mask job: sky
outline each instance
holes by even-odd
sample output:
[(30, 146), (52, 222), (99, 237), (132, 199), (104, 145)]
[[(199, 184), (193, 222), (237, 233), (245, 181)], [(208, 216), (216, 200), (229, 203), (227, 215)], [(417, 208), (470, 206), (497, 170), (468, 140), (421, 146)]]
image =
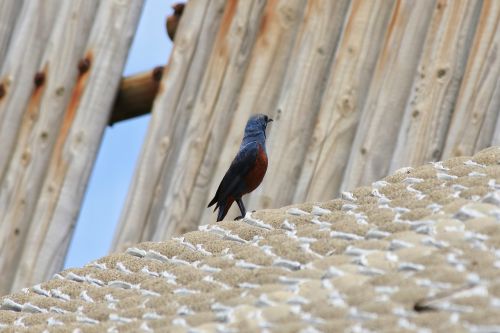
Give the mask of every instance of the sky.
[[(115, 230), (128, 190), (146, 133), (150, 116), (148, 115), (117, 123), (106, 129), (96, 162), (93, 169), (73, 237), (65, 263), (65, 268), (82, 266), (87, 263), (108, 254)], [(124, 70), (124, 76), (152, 69), (156, 66), (166, 64), (172, 47), (165, 30), (165, 18), (172, 12), (171, 5), (179, 0), (146, 0), (135, 37)]]

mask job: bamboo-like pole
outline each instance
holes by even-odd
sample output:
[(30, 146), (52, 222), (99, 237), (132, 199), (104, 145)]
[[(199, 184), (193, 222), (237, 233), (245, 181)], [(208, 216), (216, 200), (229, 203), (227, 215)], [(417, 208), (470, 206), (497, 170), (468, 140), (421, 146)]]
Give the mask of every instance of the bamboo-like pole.
[(439, 1), (434, 11), (418, 67), (419, 71), (413, 84), (412, 94), (406, 106), (405, 113), (400, 128), (396, 147), (390, 169), (393, 171), (405, 166), (416, 166), (431, 161), (440, 159), (443, 149), (449, 122), (463, 77), (468, 56), (481, 7), (481, 2), (475, 0), (465, 1), (450, 1)]
[(131, 42), (140, 16), (143, 0), (129, 2), (121, 2), (111, 1), (101, 2), (85, 50), (85, 56), (79, 63), (79, 76), (62, 121), (62, 125), (56, 140), (41, 193), (33, 214), (36, 223), (32, 223), (28, 234), (22, 260), (25, 270), (19, 271), (14, 285), (14, 289), (46, 279), (62, 268), (86, 186), (104, 130), (108, 122), (111, 109)]
[[(31, 108), (32, 115), (27, 107), (28, 101), (38, 104), (44, 88), (45, 77), (43, 73), (35, 74), (54, 23), (57, 11), (57, 1), (26, 1), (23, 6), (17, 22), (1, 73), (0, 84), (4, 89), (0, 103), (0, 137), (2, 141), (2, 149), (0, 153), (0, 196), (9, 197), (12, 193), (12, 187), (16, 186), (15, 179), (6, 179), (7, 168), (16, 147), (16, 139), (19, 134), (22, 118), (35, 119), (37, 110)], [(0, 289), (1, 293), (9, 292), (19, 260), (20, 253), (29, 224), (19, 214), (24, 214), (25, 199), (20, 197), (20, 201), (11, 205), (10, 200), (0, 200), (0, 212), (2, 212), (0, 226)], [(24, 151), (24, 162), (17, 168), (23, 168), (23, 164), (30, 160), (31, 151)], [(25, 190), (30, 192), (30, 187)]]
[(417, 66), (423, 45), (423, 43), (436, 2), (429, 0), (422, 1), (398, 1), (390, 23), (369, 89), (369, 93), (362, 113), (361, 118), (351, 150), (341, 189), (353, 188), (359, 185), (367, 184), (386, 175), (388, 171), (390, 162), (397, 138), (399, 126), (407, 100), (410, 94), (413, 78), (417, 73)]
[(305, 17), (299, 30), (296, 42), (287, 71), (277, 107), (276, 121), (272, 123), (273, 133), (269, 136), (268, 149), (270, 160), (265, 181), (250, 199), (248, 206), (252, 209), (272, 207), (277, 207), (288, 204), (292, 201), (305, 156), (307, 147), (315, 124), (330, 67), (332, 62), (349, 5), (349, 1), (308, 1), (305, 11)]
[[(0, 70), (1, 70), (4, 59), (8, 49), (9, 42), (10, 42), (15, 23), (20, 11), (23, 4), (24, 0), (4, 0), (0, 2)], [(0, 83), (0, 99), (2, 95), (1, 91), (5, 88), (3, 88)]]
[(148, 131), (134, 176), (114, 238), (112, 249), (116, 250), (124, 248), (143, 240), (149, 240), (156, 227), (156, 222), (149, 219), (150, 212), (155, 200), (159, 200), (161, 191), (165, 189), (166, 183), (162, 176), (162, 170), (167, 155), (178, 155), (179, 145), (190, 117), (193, 110), (193, 103), (197, 95), (199, 87), (220, 23), (226, 0), (220, 0), (207, 2), (203, 0), (189, 0), (176, 34), (176, 41), (174, 45), (167, 69), (163, 77), (158, 95), (155, 101)]
[(29, 99), (41, 94), (43, 83), (44, 74), (36, 72), (46, 46), (60, 6), (60, 0), (48, 0), (46, 1), (24, 1), (14, 29), (0, 74), (0, 116), (0, 141), (2, 145), (0, 152), (0, 181), (2, 180), (7, 164), (11, 158), (23, 114), (21, 110), (25, 110)]
[[(189, 206), (198, 206), (204, 208), (188, 210), (181, 226), (177, 227), (175, 233), (180, 233), (184, 230), (191, 229), (199, 224), (209, 223), (215, 221), (215, 215), (211, 209), (204, 209), (206, 205), (215, 193), (224, 175), (237, 152), (242, 138), (245, 124), (252, 113), (265, 113), (272, 117), (275, 117), (280, 91), (283, 85), (286, 71), (297, 34), (303, 18), (306, 0), (269, 0), (263, 14), (263, 21), (252, 53), (250, 62), (241, 91), (233, 119), (227, 130), (223, 133), (226, 137), (218, 152), (211, 152), (211, 157), (216, 159), (216, 164), (213, 175), (208, 176), (203, 172), (199, 172), (196, 188), (192, 194)], [(238, 216), (238, 209), (235, 204), (229, 212), (228, 216)], [(272, 126), (269, 127), (268, 135), (272, 135)]]
[[(186, 133), (190, 119), (196, 111), (195, 104), (196, 100), (199, 96), (204, 75), (213, 50), (216, 46), (216, 42), (218, 31), (224, 27), (223, 19), (226, 6), (232, 6), (231, 3), (219, 1), (219, 3), (213, 1), (207, 10), (207, 14), (204, 20), (209, 24), (202, 29), (199, 39), (201, 44), (197, 47), (197, 52), (191, 66), (191, 70), (184, 86), (184, 90), (175, 111), (175, 122), (169, 137), (173, 139), (172, 144), (165, 157), (158, 181), (158, 190), (153, 199), (143, 235), (147, 239), (151, 239), (156, 231), (157, 226), (160, 222), (159, 215), (172, 179), (171, 175), (172, 169), (178, 166), (178, 160), (182, 147), (182, 141)], [(187, 20), (185, 24), (191, 24)]]
[(160, 83), (164, 69), (161, 65), (152, 70), (126, 77), (121, 80), (118, 93), (110, 116), (109, 125), (111, 126), (117, 122), (130, 119), (136, 117), (150, 113), (156, 96), (160, 87)]
[(193, 107), (193, 112), (188, 124), (185, 136), (179, 141), (180, 147), (179, 156), (175, 160), (175, 164), (165, 172), (171, 180), (161, 204), (153, 207), (152, 215), (153, 221), (159, 221), (153, 237), (154, 240), (169, 238), (183, 219), (188, 209), (189, 198), (195, 186), (196, 177), (202, 167), (204, 157), (207, 152), (213, 152), (213, 147), (219, 146), (224, 133), (213, 133), (214, 129), (223, 129), (228, 127), (233, 115), (237, 100), (237, 92), (240, 90), (249, 60), (249, 56), (253, 47), (266, 1), (229, 1), (222, 18), (222, 23), (216, 38), (214, 49), (209, 60), (198, 95)]
[(497, 116), (500, 109), (500, 63), (499, 59), (500, 41), (500, 1), (486, 0), (483, 5), (463, 80), (449, 129), (443, 156), (445, 158), (452, 156), (469, 155), (489, 145), (493, 138)]
[(379, 54), (386, 29), (394, 7), (395, 1), (375, 1), (353, 0), (336, 54), (334, 62), (329, 70), (329, 79), (319, 113), (306, 155), (293, 202), (316, 201), (331, 199), (336, 195), (340, 186), (352, 143), (355, 134), (361, 111), (364, 105), (370, 80)]
[[(51, 155), (63, 119), (66, 106), (71, 97), (71, 92), (76, 83), (78, 72), (77, 63), (82, 57), (96, 10), (98, 1), (76, 0), (62, 5), (50, 38), (53, 42), (48, 45), (42, 59), (39, 72), (44, 74), (43, 84), (39, 87), (42, 91), (33, 95), (29, 101), (21, 124), (12, 158), (8, 165), (0, 192), (0, 203), (3, 213), (0, 224), (4, 226), (0, 243), (2, 248), (9, 249), (11, 255), (4, 259), (11, 262), (1, 261), (1, 270), (13, 273), (19, 268), (16, 280), (28, 279), (31, 263), (24, 259), (20, 260), (32, 220), (37, 225), (37, 217), (33, 215), (50, 160)], [(23, 256), (37, 256), (38, 248), (32, 248), (29, 243)], [(35, 234), (41, 238), (29, 241), (39, 243), (44, 240), (44, 232)]]

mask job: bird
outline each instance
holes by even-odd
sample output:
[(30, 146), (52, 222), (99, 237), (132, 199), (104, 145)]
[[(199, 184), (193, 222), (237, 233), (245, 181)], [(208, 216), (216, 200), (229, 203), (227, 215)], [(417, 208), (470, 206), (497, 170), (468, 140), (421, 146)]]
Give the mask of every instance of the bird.
[(243, 138), (239, 150), (222, 180), (213, 198), (208, 205), (207, 208), (215, 204), (214, 212), (219, 209), (217, 216), (217, 222), (223, 220), (235, 200), (241, 212), (241, 216), (236, 219), (243, 218), (246, 214), (246, 210), (242, 200), (242, 196), (251, 192), (259, 186), (263, 179), (267, 170), (268, 160), (265, 143), (266, 143), (266, 130), (268, 123), (274, 120), (263, 114), (255, 114), (249, 118), (245, 128)]
[(172, 42), (174, 39), (179, 22), (183, 13), (185, 7), (185, 3), (178, 3), (172, 6), (173, 11), (174, 10), (173, 14), (167, 17), (166, 23), (166, 27), (167, 33)]

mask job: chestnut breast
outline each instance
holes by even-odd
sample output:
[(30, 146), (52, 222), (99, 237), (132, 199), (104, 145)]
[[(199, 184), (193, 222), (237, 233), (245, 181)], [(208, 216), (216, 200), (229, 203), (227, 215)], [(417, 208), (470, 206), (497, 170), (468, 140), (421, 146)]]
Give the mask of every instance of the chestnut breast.
[(246, 175), (245, 180), (246, 186), (246, 190), (244, 194), (251, 192), (259, 186), (263, 179), (267, 169), (268, 161), (267, 155), (262, 146), (259, 143), (258, 147), (258, 151), (256, 159), (255, 164), (248, 174)]

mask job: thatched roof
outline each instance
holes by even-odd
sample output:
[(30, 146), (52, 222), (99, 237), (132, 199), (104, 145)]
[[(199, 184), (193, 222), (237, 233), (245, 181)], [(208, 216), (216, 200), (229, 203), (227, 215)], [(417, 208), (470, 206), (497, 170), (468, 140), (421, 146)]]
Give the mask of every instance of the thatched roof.
[(60, 272), (51, 280), (0, 299), (0, 327), (8, 331), (41, 331), (48, 327), (51, 332), (70, 331), (79, 328), (85, 332), (156, 330), (178, 332), (220, 332), (269, 330), (283, 332), (350, 331), (414, 331), (419, 328), (447, 331), (500, 331), (500, 148), (490, 148), (475, 155), (401, 170), (381, 181), (344, 193), (341, 198), (322, 203), (296, 205), (277, 209), (254, 212), (241, 221), (229, 221), (203, 226), (197, 231), (160, 243), (143, 243), (129, 249), (100, 259), (83, 267)]

